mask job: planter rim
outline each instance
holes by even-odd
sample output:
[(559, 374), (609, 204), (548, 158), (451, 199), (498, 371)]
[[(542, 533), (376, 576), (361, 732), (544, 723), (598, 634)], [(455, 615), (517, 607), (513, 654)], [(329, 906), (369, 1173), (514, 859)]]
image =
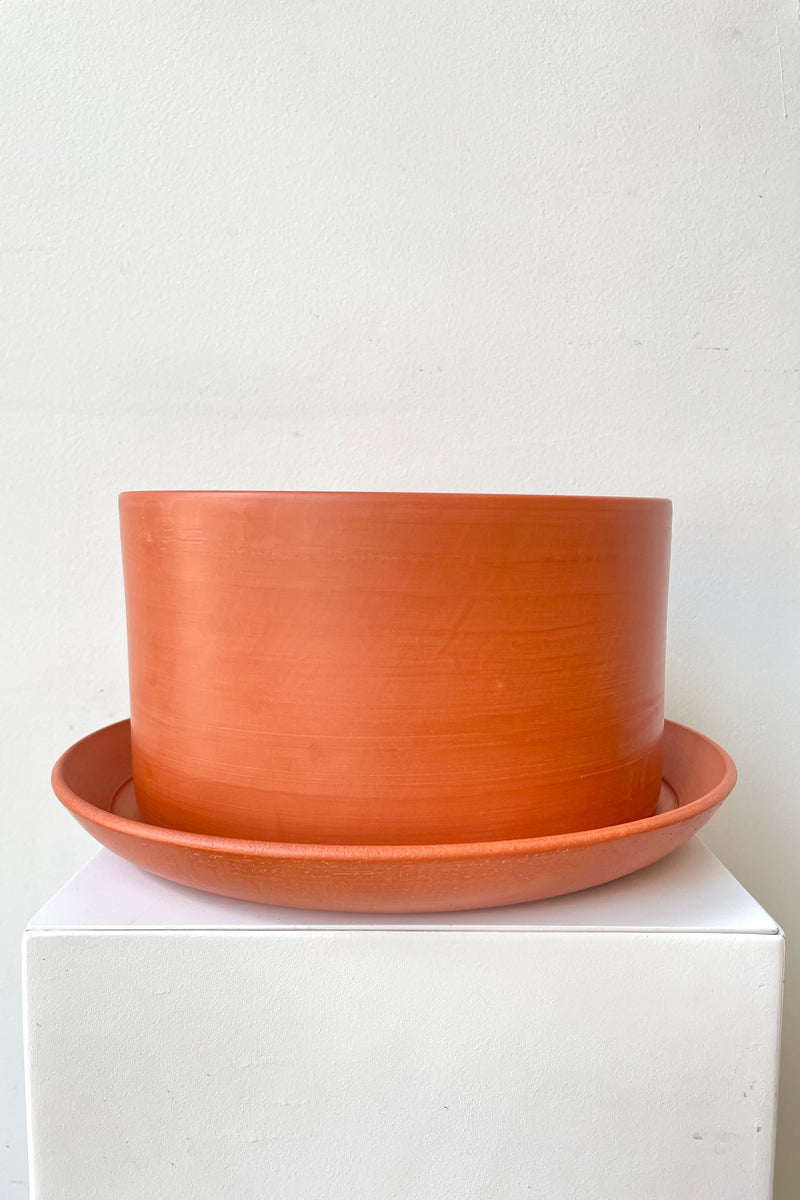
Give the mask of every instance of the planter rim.
[(144, 498), (192, 497), (214, 499), (236, 498), (293, 497), (309, 499), (318, 498), (418, 498), (454, 500), (458, 498), (494, 501), (517, 501), (524, 500), (547, 503), (586, 505), (610, 504), (672, 506), (671, 500), (664, 497), (546, 493), (444, 492), (419, 491), (323, 490), (285, 490), (163, 489), (122, 491), (119, 495), (120, 501)]

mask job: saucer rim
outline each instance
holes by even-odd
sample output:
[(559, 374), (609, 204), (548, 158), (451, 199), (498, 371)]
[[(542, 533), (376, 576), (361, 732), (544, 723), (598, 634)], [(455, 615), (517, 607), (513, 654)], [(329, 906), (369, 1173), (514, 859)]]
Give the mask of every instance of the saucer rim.
[[(621, 824), (562, 834), (491, 841), (406, 844), (335, 844), (261, 841), (187, 832), (119, 816), (81, 797), (66, 781), (65, 772), (73, 755), (102, 735), (111, 736), (111, 731), (130, 727), (130, 719), (126, 718), (95, 730), (71, 745), (57, 760), (51, 773), (51, 784), (58, 799), (74, 817), (122, 836), (190, 850), (230, 854), (269, 859), (354, 862), (365, 861), (421, 862), (427, 860), (458, 860), (554, 853), (579, 849), (623, 840), (684, 823), (713, 810), (730, 794), (737, 780), (737, 770), (730, 755), (714, 740), (687, 725), (669, 720), (664, 721), (665, 738), (680, 738), (712, 749), (720, 756), (721, 775), (714, 787), (696, 799), (683, 803), (677, 788), (670, 781), (667, 769), (661, 780), (671, 787), (677, 799), (677, 806), (667, 812)], [(115, 794), (131, 778), (130, 774), (115, 785)]]

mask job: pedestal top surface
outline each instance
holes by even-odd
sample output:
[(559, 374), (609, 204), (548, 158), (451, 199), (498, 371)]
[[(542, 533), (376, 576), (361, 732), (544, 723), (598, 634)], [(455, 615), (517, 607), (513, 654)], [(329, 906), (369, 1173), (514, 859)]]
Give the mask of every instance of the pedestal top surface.
[(657, 864), (617, 881), (570, 895), (522, 905), (455, 913), (415, 914), (358, 914), (314, 912), (268, 906), (211, 895), (154, 877), (103, 849), (30, 920), (29, 931), (198, 930), (408, 929), (569, 931), (706, 932), (775, 934), (778, 925), (697, 838)]

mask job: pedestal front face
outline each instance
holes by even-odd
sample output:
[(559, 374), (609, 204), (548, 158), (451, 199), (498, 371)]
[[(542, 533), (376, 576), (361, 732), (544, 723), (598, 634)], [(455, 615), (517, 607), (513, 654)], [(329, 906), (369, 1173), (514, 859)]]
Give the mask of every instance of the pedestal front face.
[[(768, 1200), (770, 1193), (783, 942), (774, 925), (703, 848), (695, 844), (639, 877), (574, 897), (506, 912), (423, 918), (323, 918), (219, 901), (216, 927), (209, 916), (217, 901), (201, 896), (193, 927), (194, 893), (151, 879), (104, 853), (44, 912), (27, 933), (27, 1048), (33, 1200), (141, 1200), (142, 1196), (187, 1200), (492, 1200), (539, 1197), (549, 1200)], [(105, 885), (117, 875), (119, 911), (91, 926), (92, 879)], [(669, 925), (681, 902), (670, 898), (678, 882), (695, 905), (683, 928)], [(664, 921), (635, 925), (635, 914), (655, 912), (660, 891)], [(592, 912), (617, 917), (592, 927)]]

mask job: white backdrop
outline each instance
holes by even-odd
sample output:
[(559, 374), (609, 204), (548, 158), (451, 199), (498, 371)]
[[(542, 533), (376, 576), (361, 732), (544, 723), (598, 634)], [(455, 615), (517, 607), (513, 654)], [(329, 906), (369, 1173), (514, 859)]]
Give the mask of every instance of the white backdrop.
[(800, 933), (797, 731), (800, 708), (800, 351), (797, 250), (800, 239), (798, 12), (794, 0), (571, 4), (558, 0), (413, 0), (394, 6), (342, 0), (177, 0), (174, 4), (6, 0), (0, 11), (0, 175), (6, 195), (0, 222), (3, 572), (1, 576), (4, 821), (0, 1186), (4, 1198), (26, 1195), (17, 946), (26, 919), (94, 850), (49, 792), (48, 772), (57, 754), (79, 736), (128, 712), (116, 494), (125, 488), (198, 487), (564, 492), (666, 495), (675, 501), (667, 714), (717, 738), (737, 759), (741, 781), (705, 839), (783, 925), (790, 939), (778, 1200), (795, 1200), (800, 1161), (800, 977), (792, 949)]

